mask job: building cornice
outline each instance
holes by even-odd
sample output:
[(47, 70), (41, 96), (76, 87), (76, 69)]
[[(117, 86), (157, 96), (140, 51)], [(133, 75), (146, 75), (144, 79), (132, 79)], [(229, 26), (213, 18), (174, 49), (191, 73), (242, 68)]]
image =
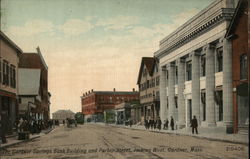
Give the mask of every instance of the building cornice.
[(202, 11), (195, 16), (175, 31), (168, 36), (162, 40), (160, 42), (160, 49), (154, 53), (157, 58), (160, 58), (168, 54), (172, 51), (180, 47), (194, 39), (199, 36), (203, 34), (222, 23), (222, 22), (231, 20), (232, 17), (235, 9), (233, 8), (221, 8), (221, 4), (219, 3), (213, 3), (213, 4), (209, 6), (209, 8)]

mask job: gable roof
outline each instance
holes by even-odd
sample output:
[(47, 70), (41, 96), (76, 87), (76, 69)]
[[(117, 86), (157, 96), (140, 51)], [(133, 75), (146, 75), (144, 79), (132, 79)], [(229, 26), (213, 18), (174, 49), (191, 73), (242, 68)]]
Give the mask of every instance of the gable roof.
[(230, 23), (227, 31), (225, 35), (225, 37), (229, 37), (232, 34), (236, 27), (237, 23), (239, 19), (239, 17), (246, 8), (247, 10), (248, 4), (248, 0), (239, 0), (238, 4), (236, 8), (232, 19)]
[(22, 54), (24, 52), (10, 39), (0, 30), (0, 39), (4, 40), (7, 44), (17, 51), (18, 54)]
[(144, 66), (145, 65), (147, 70), (148, 70), (150, 76), (154, 75), (153, 74), (154, 66), (156, 61), (154, 57), (142, 57), (141, 64), (138, 77), (137, 84), (141, 83), (140, 82), (140, 81), (142, 74)]
[(46, 68), (44, 69), (48, 70), (48, 68), (42, 55), (40, 51), (40, 49), (41, 48), (37, 47), (37, 53), (24, 53), (20, 56), (19, 65), (20, 68)]

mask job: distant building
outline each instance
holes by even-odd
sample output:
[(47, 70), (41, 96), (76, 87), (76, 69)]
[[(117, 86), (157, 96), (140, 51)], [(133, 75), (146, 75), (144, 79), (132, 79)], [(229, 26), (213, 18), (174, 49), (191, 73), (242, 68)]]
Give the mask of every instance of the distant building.
[(112, 91), (92, 91), (94, 90), (85, 93), (81, 98), (82, 108), (82, 113), (85, 114), (85, 118), (92, 118), (94, 117), (96, 121), (103, 121), (103, 112), (108, 109), (114, 109), (116, 105), (123, 102), (127, 102), (137, 100), (139, 99), (139, 93), (133, 89), (133, 91), (132, 92), (116, 91), (115, 89)]
[(141, 61), (141, 64), (139, 72), (138, 77), (137, 83), (139, 87), (140, 97), (140, 105), (142, 106), (136, 108), (134, 107), (135, 114), (137, 114), (137, 117), (135, 118), (135, 122), (143, 122), (145, 118), (157, 119), (158, 116), (159, 118), (160, 104), (160, 95), (159, 91), (160, 77), (158, 68), (159, 66), (156, 58), (152, 57), (143, 57)]
[(48, 120), (49, 118), (50, 103), (49, 99), (51, 95), (49, 94), (48, 89), (48, 67), (40, 51), (40, 50), (39, 46), (37, 49), (37, 53), (23, 53), (21, 57), (20, 56), (19, 71), (19, 96), (20, 112), (19, 110), (20, 115), (24, 115), (26, 111), (27, 112), (32, 113), (33, 117), (37, 119), (39, 119)]
[(136, 104), (139, 104), (139, 100), (134, 100), (136, 101), (124, 102), (123, 102), (119, 104), (115, 105), (115, 106), (114, 110), (115, 108), (116, 118), (116, 124), (125, 124), (126, 121), (131, 120), (135, 123), (136, 119), (136, 114), (132, 113), (132, 106)]
[(8, 130), (12, 131), (11, 130), (11, 129), (18, 115), (17, 95), (18, 91), (17, 86), (18, 85), (17, 81), (18, 81), (17, 71), (19, 60), (20, 55), (21, 57), (22, 51), (13, 41), (12, 41), (2, 32), (0, 30), (0, 120), (4, 120), (9, 123), (7, 124), (9, 125)]
[(234, 130), (235, 133), (240, 132), (248, 133), (249, 127), (249, 81), (250, 77), (249, 70), (250, 65), (249, 58), (249, 44), (248, 39), (249, 35), (248, 24), (248, 14), (247, 16), (248, 8), (248, 0), (241, 0), (239, 2), (228, 30), (225, 38), (231, 39), (232, 43), (232, 67), (233, 89), (233, 106), (234, 112), (233, 116)]
[(52, 114), (52, 119), (57, 120), (59, 120), (60, 124), (61, 123), (68, 118), (70, 119), (74, 119), (75, 113), (70, 110), (59, 110), (53, 113)]

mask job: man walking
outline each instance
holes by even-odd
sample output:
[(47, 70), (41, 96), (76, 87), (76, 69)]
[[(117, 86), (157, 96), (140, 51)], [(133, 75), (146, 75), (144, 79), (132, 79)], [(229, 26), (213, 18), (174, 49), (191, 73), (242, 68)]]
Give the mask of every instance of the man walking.
[(171, 117), (170, 125), (172, 130), (174, 130), (174, 120), (172, 116)]
[(196, 133), (197, 135), (198, 133), (198, 128), (197, 130), (198, 126), (198, 122), (195, 115), (194, 117), (193, 115), (193, 119), (191, 120), (192, 134), (194, 134), (194, 129)]

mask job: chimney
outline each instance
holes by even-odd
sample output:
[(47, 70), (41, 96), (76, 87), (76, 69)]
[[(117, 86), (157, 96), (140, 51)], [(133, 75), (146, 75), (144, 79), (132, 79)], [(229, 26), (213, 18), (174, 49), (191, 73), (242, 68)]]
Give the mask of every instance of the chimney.
[(114, 87), (113, 89), (114, 93), (116, 90)]
[(91, 89), (91, 92), (93, 92), (93, 89)]
[(133, 92), (135, 92), (135, 88), (133, 88)]
[(87, 92), (85, 92), (85, 93), (87, 97)]
[(87, 92), (90, 94), (90, 91)]

